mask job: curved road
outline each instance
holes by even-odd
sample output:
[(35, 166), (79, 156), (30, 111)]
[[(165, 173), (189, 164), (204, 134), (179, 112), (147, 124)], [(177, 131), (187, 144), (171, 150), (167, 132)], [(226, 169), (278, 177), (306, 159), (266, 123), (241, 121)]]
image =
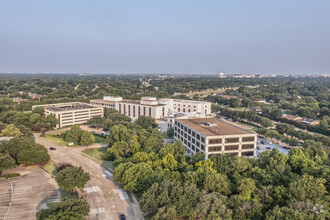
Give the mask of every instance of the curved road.
[(88, 219), (102, 219), (106, 220), (113, 219), (118, 219), (119, 214), (125, 214), (128, 219), (143, 219), (143, 215), (136, 204), (131, 204), (125, 191), (113, 182), (113, 178), (111, 173), (105, 169), (99, 164), (92, 160), (82, 155), (80, 150), (76, 148), (71, 148), (58, 145), (48, 141), (39, 137), (40, 134), (35, 134), (35, 141), (49, 149), (49, 147), (54, 147), (57, 149), (48, 151), (53, 161), (58, 162), (69, 162), (76, 166), (81, 166), (85, 171), (90, 173), (91, 179), (85, 186), (85, 190), (86, 198), (92, 208)]

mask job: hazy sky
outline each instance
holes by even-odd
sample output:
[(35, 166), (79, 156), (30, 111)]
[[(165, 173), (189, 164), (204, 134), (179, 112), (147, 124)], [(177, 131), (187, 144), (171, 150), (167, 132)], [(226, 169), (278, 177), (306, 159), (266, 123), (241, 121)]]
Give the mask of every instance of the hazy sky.
[(330, 0), (174, 0), (87, 0), (0, 0), (0, 72), (15, 71), (38, 72), (90, 72), (113, 73), (236, 73), (330, 73)]

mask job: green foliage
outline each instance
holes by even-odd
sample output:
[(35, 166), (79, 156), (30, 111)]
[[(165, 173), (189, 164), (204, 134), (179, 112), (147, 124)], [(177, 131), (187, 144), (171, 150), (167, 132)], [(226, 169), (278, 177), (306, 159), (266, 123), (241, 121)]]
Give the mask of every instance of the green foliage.
[(22, 136), (22, 134), (18, 128), (17, 128), (12, 124), (9, 125), (5, 127), (7, 128), (4, 128), (2, 131), (1, 129), (0, 136), (13, 137), (17, 137)]
[(81, 133), (80, 140), (80, 145), (84, 146), (88, 146), (94, 144), (94, 139), (95, 139), (94, 135), (93, 135), (88, 131), (83, 130)]
[(71, 219), (78, 220), (82, 220), (88, 215), (90, 211), (90, 207), (88, 203), (84, 200), (79, 200), (71, 199), (56, 204), (53, 208), (49, 209), (43, 209), (41, 210), (36, 214), (37, 220), (66, 220)]
[(75, 145), (77, 145), (79, 140), (80, 140), (81, 135), (83, 130), (81, 129), (79, 125), (73, 125), (67, 134), (65, 138), (67, 141), (71, 141), (75, 143)]
[(154, 118), (149, 116), (141, 116), (134, 122), (143, 128), (144, 129), (153, 128), (157, 126)]
[(109, 131), (110, 134), (109, 135), (106, 139), (109, 146), (111, 146), (116, 142), (118, 142), (123, 141), (128, 142), (130, 137), (130, 131), (123, 125), (116, 125), (112, 127), (111, 128)]
[(79, 188), (82, 189), (86, 183), (90, 180), (90, 176), (87, 172), (86, 174), (82, 168), (83, 167), (67, 167), (59, 172), (56, 176), (55, 178), (60, 188), (64, 189), (65, 190), (72, 190), (72, 192), (75, 188)]
[(2, 170), (11, 168), (15, 166), (15, 160), (8, 154), (0, 153), (0, 176), (2, 172)]
[(174, 135), (174, 128), (173, 127), (169, 127), (167, 130), (166, 135), (167, 133), (167, 136), (172, 138)]

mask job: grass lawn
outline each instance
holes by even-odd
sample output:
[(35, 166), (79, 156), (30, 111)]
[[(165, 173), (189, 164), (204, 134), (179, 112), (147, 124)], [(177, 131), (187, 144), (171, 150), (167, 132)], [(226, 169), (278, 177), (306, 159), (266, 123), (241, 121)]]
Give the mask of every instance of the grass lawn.
[(244, 126), (249, 127), (248, 130), (255, 132), (258, 132), (256, 131), (260, 128), (259, 127), (254, 125), (243, 122), (238, 122), (237, 124)]
[(94, 133), (95, 140), (94, 141), (95, 143), (106, 144), (106, 138), (104, 137), (100, 137), (102, 136), (96, 135)]
[(49, 172), (52, 176), (55, 176), (57, 173), (56, 165), (52, 162), (50, 160), (43, 168)]
[(68, 144), (71, 142), (64, 141), (62, 137), (60, 136), (54, 136), (50, 134), (46, 134), (43, 138), (48, 140), (54, 143), (64, 146), (69, 146)]
[(63, 201), (67, 199), (78, 199), (78, 193), (73, 194), (75, 195), (70, 194), (73, 192), (65, 190), (60, 188), (59, 190), (61, 194), (61, 200)]
[(86, 150), (85, 150), (82, 152), (92, 157), (101, 162), (102, 162), (102, 165), (106, 166), (114, 170), (115, 168), (114, 164), (113, 166), (113, 161), (107, 160), (104, 159), (107, 157), (107, 153), (106, 149), (108, 149), (105, 147), (102, 147), (98, 148), (94, 148)]

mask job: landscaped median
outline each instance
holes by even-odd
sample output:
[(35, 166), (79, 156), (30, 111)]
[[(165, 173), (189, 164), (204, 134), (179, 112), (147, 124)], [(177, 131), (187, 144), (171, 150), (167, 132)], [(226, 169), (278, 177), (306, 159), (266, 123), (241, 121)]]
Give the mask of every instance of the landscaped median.
[[(59, 145), (64, 146), (76, 146), (76, 144), (80, 146), (85, 146), (84, 143), (82, 143), (81, 133), (86, 132), (87, 132), (87, 137), (89, 131), (81, 130), (80, 128), (80, 134), (77, 134), (77, 140), (75, 141), (72, 140), (72, 141), (66, 136), (69, 134), (70, 130), (63, 131), (56, 133), (49, 133), (40, 138), (42, 138)], [(88, 145), (97, 144), (106, 144), (106, 138), (97, 134), (93, 133), (90, 132), (90, 139), (92, 139), (88, 141)]]

